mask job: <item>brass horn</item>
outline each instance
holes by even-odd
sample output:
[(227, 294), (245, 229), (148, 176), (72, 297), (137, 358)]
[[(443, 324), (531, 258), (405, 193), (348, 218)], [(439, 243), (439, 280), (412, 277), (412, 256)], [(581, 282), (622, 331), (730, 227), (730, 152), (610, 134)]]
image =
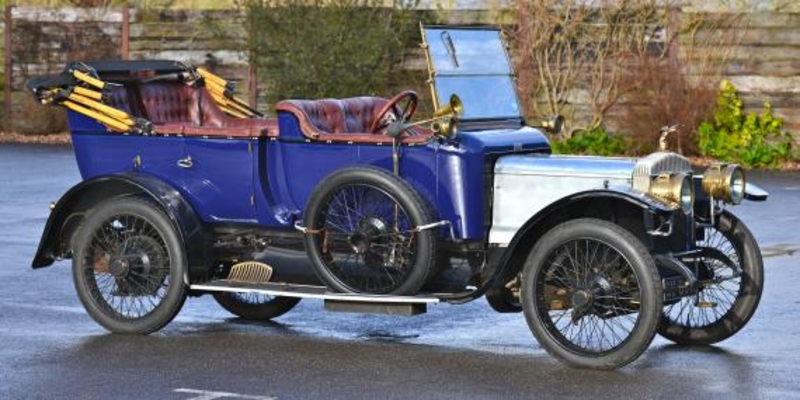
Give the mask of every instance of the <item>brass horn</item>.
[(421, 125), (431, 123), (431, 128), (437, 136), (446, 137), (455, 137), (457, 133), (457, 128), (459, 117), (463, 114), (464, 108), (461, 99), (454, 93), (450, 98), (449, 104), (436, 111), (431, 118), (411, 123), (404, 123), (401, 121), (396, 121), (387, 128), (387, 134), (392, 137), (398, 137), (406, 130), (412, 127)]

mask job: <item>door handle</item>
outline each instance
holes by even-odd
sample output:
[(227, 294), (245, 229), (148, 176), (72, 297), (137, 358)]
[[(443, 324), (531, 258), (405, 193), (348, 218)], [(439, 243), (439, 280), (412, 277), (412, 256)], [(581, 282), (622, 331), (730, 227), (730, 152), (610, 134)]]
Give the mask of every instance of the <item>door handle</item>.
[(178, 167), (189, 169), (187, 168), (192, 168), (193, 164), (193, 160), (192, 160), (191, 156), (187, 156), (186, 158), (178, 160), (177, 163)]

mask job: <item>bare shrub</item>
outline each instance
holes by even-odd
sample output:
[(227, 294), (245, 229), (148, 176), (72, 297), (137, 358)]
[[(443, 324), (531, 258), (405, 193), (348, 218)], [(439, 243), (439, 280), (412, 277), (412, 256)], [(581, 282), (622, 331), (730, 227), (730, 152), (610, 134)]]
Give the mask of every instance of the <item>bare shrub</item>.
[(651, 0), (604, 0), (598, 1), (570, 0), (559, 2), (544, 0), (519, 0), (517, 4), (518, 12), (518, 24), (513, 34), (515, 41), (515, 58), (518, 64), (520, 90), (527, 107), (534, 115), (557, 114), (574, 114), (576, 104), (584, 104), (588, 107), (586, 124), (589, 129), (601, 126), (607, 112), (621, 100), (624, 95), (635, 87), (624, 79), (629, 62), (641, 54), (650, 53), (663, 54), (663, 48), (657, 45), (660, 31), (666, 23), (666, 15), (663, 11), (663, 2)]
[(646, 53), (637, 54), (634, 62), (628, 64), (625, 80), (630, 84), (632, 89), (616, 122), (622, 131), (634, 138), (634, 152), (641, 154), (657, 149), (660, 126), (680, 124), (677, 133), (672, 135), (669, 141), (672, 150), (683, 154), (694, 155), (698, 154), (696, 136), (701, 122), (712, 118), (717, 96), (717, 89), (732, 50), (744, 34), (744, 29), (726, 29), (733, 26), (745, 26), (744, 14), (740, 12), (682, 14), (683, 20), (678, 21), (678, 11), (673, 9), (667, 31), (666, 42), (668, 51), (659, 56)]
[(682, 72), (680, 65), (651, 57), (642, 59), (638, 65), (632, 66), (627, 74), (636, 85), (630, 96), (631, 100), (622, 107), (623, 111), (616, 121), (620, 128), (620, 132), (632, 138), (633, 147), (632, 152), (639, 154), (646, 154), (658, 148), (659, 136), (659, 127), (680, 124), (678, 131), (670, 136), (669, 143), (671, 150), (685, 154), (697, 154), (695, 135), (699, 124), (712, 116), (716, 97), (716, 86), (690, 82)]
[(67, 125), (66, 113), (61, 108), (51, 107), (50, 106), (44, 107), (36, 102), (33, 97), (26, 94), (20, 97), (15, 105), (14, 117), (9, 121), (14, 132), (24, 134), (42, 135), (65, 132)]

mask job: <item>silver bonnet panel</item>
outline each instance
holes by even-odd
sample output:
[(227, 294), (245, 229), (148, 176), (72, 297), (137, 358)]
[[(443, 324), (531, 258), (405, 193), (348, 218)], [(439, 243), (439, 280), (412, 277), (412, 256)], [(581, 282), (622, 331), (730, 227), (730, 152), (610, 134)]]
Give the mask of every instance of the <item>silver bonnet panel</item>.
[(492, 224), (489, 235), (489, 242), (503, 246), (508, 244), (522, 225), (539, 212), (551, 204), (570, 195), (583, 191), (607, 187), (631, 187), (633, 170), (636, 164), (636, 159), (591, 157), (535, 155), (511, 155), (502, 157), (496, 162), (494, 170)]
[(502, 157), (495, 164), (495, 174), (531, 175), (572, 177), (602, 177), (620, 179), (630, 179), (637, 160), (633, 158), (617, 158), (586, 156), (547, 155), (517, 155)]

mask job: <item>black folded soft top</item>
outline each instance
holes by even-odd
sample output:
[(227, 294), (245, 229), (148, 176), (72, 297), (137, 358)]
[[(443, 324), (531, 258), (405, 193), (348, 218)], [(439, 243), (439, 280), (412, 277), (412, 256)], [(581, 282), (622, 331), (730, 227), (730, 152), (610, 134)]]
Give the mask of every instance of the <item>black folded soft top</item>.
[(43, 87), (49, 87), (69, 85), (73, 85), (77, 83), (76, 79), (72, 76), (72, 71), (76, 70), (87, 72), (91, 75), (102, 80), (115, 82), (138, 81), (144, 79), (150, 79), (155, 76), (159, 76), (189, 72), (195, 69), (191, 66), (182, 62), (167, 60), (99, 60), (86, 62), (69, 62), (60, 75), (35, 77), (29, 80), (26, 85), (29, 89), (34, 90)]

